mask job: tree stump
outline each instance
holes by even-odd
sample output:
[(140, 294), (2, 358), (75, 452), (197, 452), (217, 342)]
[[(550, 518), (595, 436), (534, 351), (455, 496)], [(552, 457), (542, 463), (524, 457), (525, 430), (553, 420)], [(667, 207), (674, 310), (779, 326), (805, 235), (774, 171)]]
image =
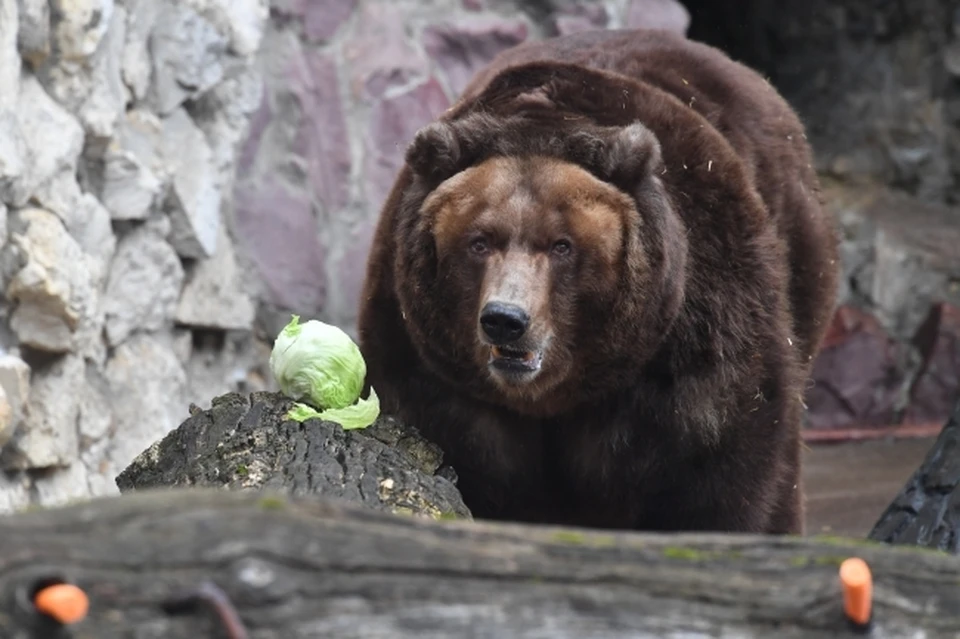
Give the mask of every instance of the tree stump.
[(960, 554), (960, 399), (955, 406), (952, 417), (948, 420), (925, 459), (879, 518), (869, 534), (870, 539), (893, 544), (906, 544), (928, 547)]
[(373, 509), (443, 518), (472, 518), (455, 485), (455, 475), (451, 468), (442, 466), (442, 451), (418, 435), (414, 429), (384, 415), (366, 429), (346, 431), (336, 424), (313, 419), (300, 423), (284, 417), (294, 403), (279, 393), (254, 393), (248, 396), (232, 393), (213, 399), (210, 410), (191, 409), (192, 416), (169, 434), (139, 455), (116, 479), (122, 493), (147, 488), (189, 486), (265, 490), (295, 494), (317, 494), (351, 501)]

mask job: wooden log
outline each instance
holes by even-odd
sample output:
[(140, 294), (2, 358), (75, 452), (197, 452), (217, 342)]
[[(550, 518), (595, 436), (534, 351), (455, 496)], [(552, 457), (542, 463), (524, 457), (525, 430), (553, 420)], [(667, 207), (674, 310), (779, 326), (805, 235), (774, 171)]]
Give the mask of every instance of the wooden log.
[(140, 454), (116, 479), (121, 492), (150, 488), (188, 486), (267, 490), (297, 494), (316, 494), (349, 500), (373, 509), (441, 517), (471, 518), (471, 514), (455, 486), (454, 470), (443, 466), (441, 450), (389, 416), (382, 416), (367, 429), (344, 431), (339, 425), (314, 419), (299, 423), (285, 418), (293, 402), (278, 393), (255, 393), (248, 395), (232, 393), (213, 399), (210, 410), (191, 409), (192, 416), (165, 437)]
[(956, 554), (960, 553), (960, 400), (958, 400), (952, 416), (947, 422), (920, 466), (907, 481), (902, 489), (881, 515), (869, 534), (870, 539), (893, 544), (906, 544), (934, 548)]
[(621, 533), (394, 515), (345, 502), (313, 497), (266, 496), (254, 491), (170, 490), (140, 492), (46, 511), (24, 513), (0, 519), (0, 637), (15, 639), (59, 636), (37, 626), (29, 595), (37, 582), (59, 578), (78, 584), (91, 597), (89, 615), (66, 636), (104, 639), (229, 637), (220, 618), (200, 610), (174, 616), (165, 602), (208, 581), (219, 588), (250, 636), (258, 639), (349, 638), (446, 639), (453, 637), (525, 638), (758, 637), (809, 638), (856, 637), (843, 616), (837, 565), (847, 557), (860, 556), (872, 567), (874, 579), (873, 637), (957, 637), (960, 632), (960, 557), (929, 550), (825, 538)]

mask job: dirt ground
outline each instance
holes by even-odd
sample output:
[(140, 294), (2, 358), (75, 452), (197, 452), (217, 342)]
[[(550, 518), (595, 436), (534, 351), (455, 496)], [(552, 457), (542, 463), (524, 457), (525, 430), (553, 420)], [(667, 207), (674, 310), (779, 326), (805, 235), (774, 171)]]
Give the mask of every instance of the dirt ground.
[(807, 495), (807, 534), (829, 533), (862, 537), (866, 535), (884, 509), (921, 462), (933, 443), (933, 439), (924, 438), (843, 443), (839, 444), (810, 444), (805, 456), (804, 478)]

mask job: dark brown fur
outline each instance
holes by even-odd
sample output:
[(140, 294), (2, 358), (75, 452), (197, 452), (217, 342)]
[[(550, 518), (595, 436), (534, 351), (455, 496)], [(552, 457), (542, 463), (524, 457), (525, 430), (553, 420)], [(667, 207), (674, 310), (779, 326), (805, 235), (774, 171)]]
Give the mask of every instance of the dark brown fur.
[[(801, 123), (780, 96), (761, 77), (715, 50), (668, 33), (598, 31), (522, 45), (500, 55), (466, 90), (459, 103), (417, 135), (383, 210), (370, 257), (359, 322), (361, 348), (385, 411), (398, 414), (440, 445), (458, 473), (464, 498), (478, 517), (653, 530), (716, 530), (782, 533), (802, 531), (799, 434), (803, 385), (833, 309), (838, 273), (834, 224), (820, 206), (817, 181)], [(589, 237), (582, 208), (530, 235), (528, 221), (512, 226), (514, 239), (526, 233), (527, 260), (518, 262), (549, 288), (547, 298), (536, 312), (550, 320), (558, 346), (552, 360), (545, 356), (542, 384), (510, 392), (483, 368), (476, 327), (480, 301), (498, 261), (472, 259), (455, 226), (473, 218), (466, 195), (477, 190), (454, 187), (465, 171), (492, 170), (499, 158), (523, 158), (517, 183), (528, 189), (544, 166), (581, 168), (598, 181), (579, 192), (599, 194), (607, 185), (629, 199), (609, 206), (601, 219), (624, 218), (615, 252), (608, 237), (594, 232), (593, 246), (575, 246), (570, 262), (547, 261), (531, 247), (580, 221), (578, 238)], [(531, 211), (565, 199), (562, 187), (553, 186), (524, 210), (502, 209), (503, 221), (535, 220)], [(498, 252), (502, 272), (509, 252)]]

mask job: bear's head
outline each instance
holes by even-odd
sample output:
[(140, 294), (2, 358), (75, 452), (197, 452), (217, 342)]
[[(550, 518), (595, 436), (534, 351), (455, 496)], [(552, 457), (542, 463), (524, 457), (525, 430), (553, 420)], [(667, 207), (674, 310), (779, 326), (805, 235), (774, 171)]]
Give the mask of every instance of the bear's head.
[(531, 415), (547, 415), (563, 409), (573, 398), (584, 399), (616, 387), (652, 358), (677, 313), (683, 296), (686, 247), (682, 224), (660, 179), (661, 159), (657, 138), (639, 121), (617, 127), (559, 119), (556, 110), (542, 106), (543, 95), (525, 94), (528, 110), (506, 116), (480, 112), (426, 126), (416, 136), (406, 155), (412, 179), (400, 201), (395, 256), (398, 296), (403, 316), (419, 354), (432, 371), (471, 394)]

